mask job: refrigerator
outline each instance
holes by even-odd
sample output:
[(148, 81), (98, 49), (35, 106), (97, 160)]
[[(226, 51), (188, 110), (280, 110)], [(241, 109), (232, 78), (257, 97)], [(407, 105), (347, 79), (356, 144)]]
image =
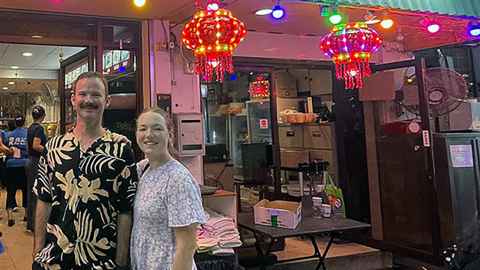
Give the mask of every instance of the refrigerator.
[(438, 133), (433, 135), (434, 141), (435, 185), (437, 190), (438, 212), (442, 248), (446, 248), (456, 243), (461, 248), (472, 248), (480, 250), (480, 218), (479, 214), (480, 208), (480, 165), (479, 161), (480, 149), (480, 133), (474, 132), (469, 132), (465, 133)]

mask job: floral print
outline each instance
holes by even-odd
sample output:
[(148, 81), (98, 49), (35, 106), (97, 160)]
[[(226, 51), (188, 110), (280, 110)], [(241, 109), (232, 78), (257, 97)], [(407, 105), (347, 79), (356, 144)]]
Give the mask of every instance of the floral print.
[(108, 130), (104, 135), (93, 143), (89, 149), (82, 151), (79, 143), (72, 132), (52, 138), (46, 145), (48, 154), (40, 158), (39, 165), (39, 170), (34, 187), (34, 191), (40, 200), (51, 203), (52, 209), (47, 225), (47, 231), (45, 247), (34, 258), (35, 262), (43, 269), (116, 269), (114, 260), (116, 252), (117, 218), (121, 212), (131, 212), (136, 191), (137, 177), (135, 165), (130, 147), (124, 143), (114, 142), (111, 134)]
[[(147, 160), (139, 162), (138, 169), (141, 176), (134, 205), (134, 217), (131, 241), (131, 254), (132, 270), (171, 270), (175, 248), (174, 228), (188, 226), (195, 223), (202, 224), (206, 222), (206, 216), (202, 205), (200, 189), (190, 172), (178, 161), (172, 160), (157, 168), (148, 169), (144, 172)], [(195, 264), (192, 269), (196, 269)]]

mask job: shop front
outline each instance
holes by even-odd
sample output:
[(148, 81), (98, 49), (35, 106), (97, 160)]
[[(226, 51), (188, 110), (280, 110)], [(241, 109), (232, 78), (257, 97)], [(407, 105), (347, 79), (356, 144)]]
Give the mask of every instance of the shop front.
[[(204, 82), (193, 71), (194, 57), (181, 43), (181, 30), (194, 11), (193, 1), (179, 1), (169, 8), (163, 3), (151, 3), (152, 8), (140, 10), (101, 1), (99, 8), (88, 6), (79, 7), (56, 5), (47, 0), (48, 5), (23, 1), (5, 3), (4, 8), (36, 11), (23, 21), (30, 33), (20, 36), (19, 21), (23, 13), (4, 11), (5, 26), (0, 34), (0, 42), (78, 46), (85, 48), (67, 59), (62, 59), (58, 79), (59, 130), (66, 130), (74, 117), (68, 102), (71, 83), (81, 71), (101, 70), (108, 78), (115, 101), (105, 115), (106, 125), (113, 130), (132, 136), (135, 115), (144, 108), (157, 104), (192, 125), (187, 127), (200, 142), (201, 147), (183, 155), (182, 160), (200, 183), (221, 187), (229, 191), (204, 196), (204, 204), (230, 217), (238, 224), (237, 211), (248, 210), (247, 204), (256, 204), (260, 198), (300, 201), (315, 192), (321, 193), (328, 178), (343, 191), (343, 209), (333, 214), (371, 224), (371, 234), (357, 234), (353, 239), (375, 247), (441, 264), (441, 251), (453, 243), (460, 243), (465, 235), (453, 229), (452, 216), (461, 221), (454, 224), (469, 224), (474, 227), (479, 218), (473, 212), (453, 210), (451, 196), (458, 197), (468, 194), (469, 202), (461, 201), (465, 208), (479, 204), (477, 166), (468, 161), (478, 153), (478, 147), (468, 148), (477, 137), (449, 138), (441, 134), (447, 131), (472, 129), (472, 125), (455, 128), (460, 110), (472, 113), (475, 104), (464, 107), (464, 101), (478, 97), (480, 71), (478, 67), (479, 48), (473, 37), (465, 35), (466, 29), (477, 20), (461, 15), (480, 17), (475, 2), (462, 10), (448, 5), (408, 7), (404, 6), (386, 6), (378, 1), (320, 1), (302, 1), (285, 3), (287, 10), (292, 11), (287, 20), (274, 21), (253, 14), (264, 5), (255, 0), (225, 1), (226, 7), (247, 24), (249, 32), (234, 54), (235, 73), (226, 75), (224, 82)], [(344, 82), (336, 77), (335, 66), (319, 47), (320, 39), (332, 29), (318, 10), (325, 7), (332, 12), (335, 6), (351, 22), (390, 16), (396, 25), (390, 30), (373, 25), (385, 40), (384, 45), (371, 59), (372, 74), (362, 89), (346, 89)], [(441, 176), (465, 174), (473, 178), (455, 194)], [(449, 172), (447, 153), (458, 159)], [(190, 143), (189, 147), (198, 146), (198, 142), (185, 140), (177, 143)], [(438, 22), (439, 31), (429, 32), (434, 22)], [(436, 79), (438, 88), (427, 91)], [(448, 149), (442, 156), (436, 146)], [(441, 15), (430, 11), (460, 16)], [(99, 17), (66, 14), (87, 14)], [(456, 89), (451, 96), (447, 89)], [(198, 120), (203, 126), (193, 126)]]

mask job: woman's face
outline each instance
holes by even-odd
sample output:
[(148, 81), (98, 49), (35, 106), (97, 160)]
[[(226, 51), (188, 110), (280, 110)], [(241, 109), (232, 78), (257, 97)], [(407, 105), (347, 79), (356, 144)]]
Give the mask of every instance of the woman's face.
[(137, 126), (136, 135), (137, 142), (141, 150), (145, 153), (146, 157), (150, 158), (168, 153), (168, 149), (169, 133), (166, 123), (165, 119), (160, 114), (152, 112), (142, 113), (137, 122)]

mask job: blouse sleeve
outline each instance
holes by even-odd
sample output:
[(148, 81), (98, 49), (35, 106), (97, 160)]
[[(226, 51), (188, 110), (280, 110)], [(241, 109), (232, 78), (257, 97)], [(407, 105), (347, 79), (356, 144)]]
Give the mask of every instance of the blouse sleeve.
[(122, 157), (125, 161), (125, 166), (122, 172), (118, 177), (118, 194), (117, 198), (118, 202), (119, 212), (123, 213), (132, 211), (136, 192), (138, 179), (137, 174), (137, 170), (135, 162), (134, 163), (133, 153), (130, 147), (127, 145), (124, 152)]
[(35, 178), (33, 189), (33, 191), (39, 199), (45, 202), (50, 203), (52, 202), (52, 190), (51, 171), (48, 165), (47, 161), (46, 156), (41, 156), (38, 163), (38, 172)]
[(193, 178), (193, 177), (185, 168), (181, 168), (176, 172), (171, 174), (167, 187), (167, 201), (168, 223), (169, 227), (185, 227), (195, 223), (203, 224), (206, 223), (206, 218), (202, 204), (201, 193), (198, 185)]

